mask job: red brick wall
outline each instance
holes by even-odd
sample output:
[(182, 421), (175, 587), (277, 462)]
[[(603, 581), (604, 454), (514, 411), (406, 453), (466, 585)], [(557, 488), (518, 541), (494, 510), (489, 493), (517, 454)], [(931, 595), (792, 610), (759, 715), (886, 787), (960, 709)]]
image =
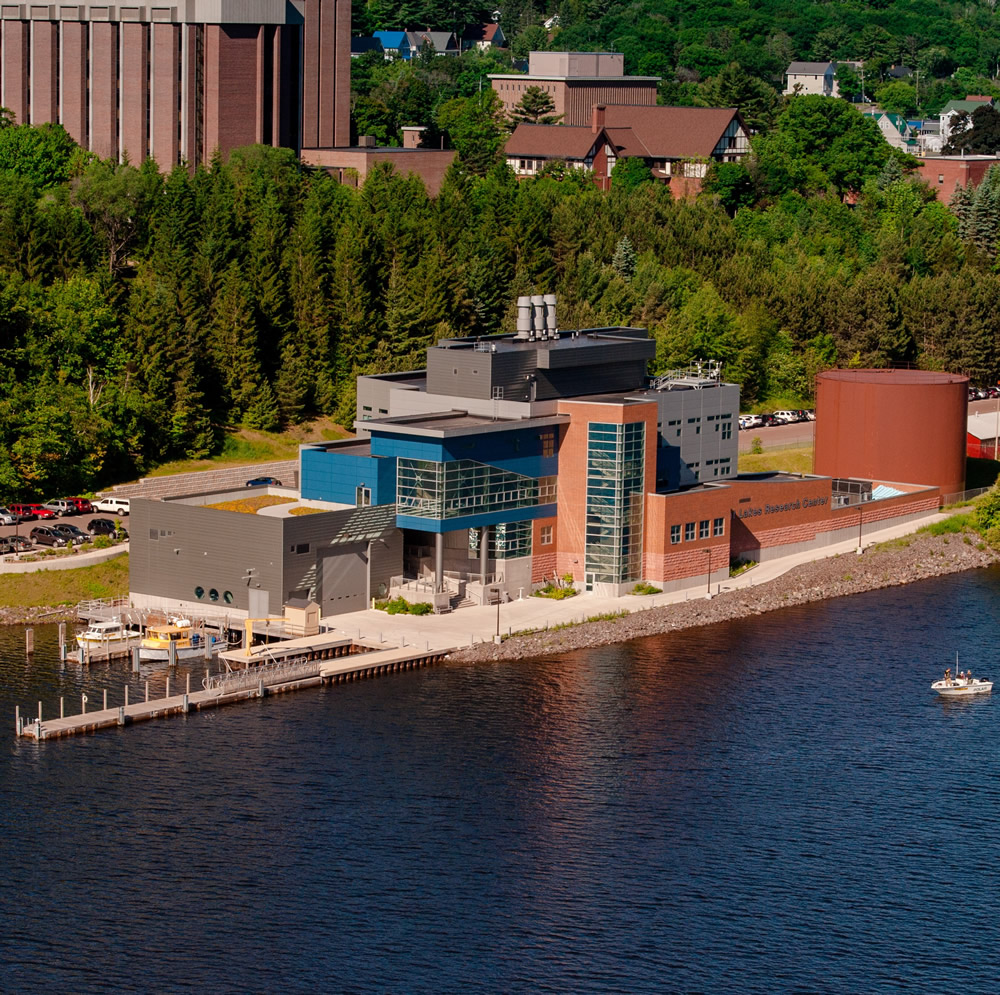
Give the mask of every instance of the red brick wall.
[(933, 188), (939, 200), (947, 204), (951, 201), (957, 186), (978, 186), (990, 166), (997, 164), (1000, 160), (996, 159), (966, 159), (957, 157), (945, 159), (921, 159), (918, 171), (921, 178)]
[(646, 422), (645, 445), (646, 454), (644, 490), (654, 484), (652, 470), (655, 466), (657, 407), (655, 403), (605, 404), (584, 401), (562, 400), (558, 402), (558, 412), (570, 415), (571, 423), (562, 427), (559, 451), (557, 565), (560, 574), (571, 573), (577, 581), (583, 581), (585, 572), (587, 450), (588, 424), (594, 422), (621, 424), (642, 421)]
[[(532, 583), (539, 583), (551, 578), (557, 573), (558, 567), (557, 559), (558, 537), (557, 517), (537, 519), (533, 523), (532, 548), (532, 570), (531, 579)], [(541, 532), (543, 527), (550, 527), (552, 531), (552, 543), (543, 545), (541, 541)]]
[(152, 57), (151, 76), (153, 81), (151, 139), (151, 153), (162, 169), (169, 169), (179, 161), (180, 152), (179, 143), (180, 130), (178, 116), (180, 89), (180, 78), (179, 74), (181, 26), (167, 23), (153, 23), (152, 28)]
[(64, 21), (60, 27), (62, 39), (61, 84), (61, 122), (73, 139), (86, 148), (89, 142), (87, 96), (87, 53), (89, 33), (89, 25), (80, 22)]
[(134, 165), (139, 165), (148, 156), (148, 45), (149, 25), (142, 23), (121, 23), (121, 134), (123, 155)]
[(205, 31), (205, 156), (209, 159), (217, 147), (224, 155), (238, 146), (253, 144), (256, 138), (257, 108), (262, 98), (262, 81), (257, 76), (258, 27), (250, 25), (206, 25)]
[(29, 37), (29, 23), (19, 20), (2, 20), (4, 61), (3, 70), (4, 105), (13, 113), (18, 124), (29, 123), (28, 93)]
[(117, 115), (118, 83), (117, 76), (118, 54), (118, 24), (94, 22), (91, 27), (92, 32), (91, 49), (91, 150), (101, 158), (118, 158)]
[(31, 43), (31, 104), (30, 111), (32, 124), (59, 121), (57, 101), (58, 88), (57, 79), (58, 57), (58, 24), (50, 21), (37, 20), (32, 22), (33, 28)]

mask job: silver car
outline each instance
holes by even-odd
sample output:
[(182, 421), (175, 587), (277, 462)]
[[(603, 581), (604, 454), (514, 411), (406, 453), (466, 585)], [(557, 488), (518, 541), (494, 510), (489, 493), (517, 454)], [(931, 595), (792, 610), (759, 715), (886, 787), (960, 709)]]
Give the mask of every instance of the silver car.
[(16, 525), (19, 521), (18, 517), (11, 512), (7, 507), (0, 506), (0, 525)]

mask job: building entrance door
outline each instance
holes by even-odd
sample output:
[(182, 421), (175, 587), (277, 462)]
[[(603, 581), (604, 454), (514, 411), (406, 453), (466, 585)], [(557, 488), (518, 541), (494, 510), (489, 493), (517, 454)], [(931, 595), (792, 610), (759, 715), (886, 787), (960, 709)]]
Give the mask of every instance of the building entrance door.
[(594, 573), (589, 573), (585, 573), (585, 591), (593, 591), (595, 581), (595, 577)]

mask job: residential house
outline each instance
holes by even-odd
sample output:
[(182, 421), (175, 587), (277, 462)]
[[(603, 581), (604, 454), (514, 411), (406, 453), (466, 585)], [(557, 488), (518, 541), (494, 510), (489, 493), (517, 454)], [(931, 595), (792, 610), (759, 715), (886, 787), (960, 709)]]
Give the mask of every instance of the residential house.
[(456, 56), (460, 54), (460, 48), (454, 32), (431, 31), (410, 31), (406, 32), (412, 54), (416, 54), (424, 50), (432, 50), (436, 56)]
[(970, 95), (964, 100), (950, 100), (941, 111), (940, 120), (941, 148), (948, 144), (956, 127), (957, 122), (970, 116), (977, 109), (983, 106), (994, 106), (994, 99), (988, 96)]
[(860, 71), (864, 64), (856, 61), (847, 61), (811, 62), (795, 61), (790, 64), (785, 72), (787, 83), (783, 94), (820, 95), (836, 97), (840, 96), (839, 89), (835, 78), (838, 66), (845, 65)]
[(519, 125), (508, 140), (505, 151), (508, 163), (519, 177), (534, 176), (550, 161), (564, 160), (570, 167), (591, 169), (601, 189), (609, 188), (611, 171), (619, 158), (636, 157), (643, 159), (653, 172), (654, 178), (669, 183), (678, 196), (695, 195), (699, 190), (710, 161), (737, 161), (749, 152), (749, 132), (734, 108), (656, 107), (638, 107), (626, 105), (597, 105), (593, 109), (590, 128), (556, 125)]
[(624, 57), (621, 53), (599, 52), (530, 52), (527, 74), (490, 74), (492, 84), (508, 116), (521, 101), (529, 88), (537, 87), (550, 96), (554, 105), (553, 113), (560, 116), (563, 125), (586, 127), (590, 125), (592, 109), (596, 104), (652, 106), (656, 104), (658, 77), (625, 76), (624, 71)]
[(900, 115), (876, 110), (864, 112), (864, 116), (871, 118), (875, 121), (886, 141), (895, 148), (905, 152), (915, 153), (919, 151), (918, 137), (919, 133), (919, 128), (913, 125)]
[(501, 48), (506, 46), (506, 39), (499, 24), (495, 23), (468, 25), (463, 32), (461, 43), (461, 48), (463, 52), (474, 48), (482, 52), (486, 51), (492, 48)]
[(358, 58), (370, 52), (377, 52), (385, 56), (384, 49), (382, 43), (378, 38), (372, 37), (361, 37), (355, 36), (351, 38), (351, 58)]
[(373, 37), (380, 41), (387, 58), (396, 58), (408, 61), (412, 55), (410, 41), (406, 31), (393, 31), (381, 30), (373, 32)]

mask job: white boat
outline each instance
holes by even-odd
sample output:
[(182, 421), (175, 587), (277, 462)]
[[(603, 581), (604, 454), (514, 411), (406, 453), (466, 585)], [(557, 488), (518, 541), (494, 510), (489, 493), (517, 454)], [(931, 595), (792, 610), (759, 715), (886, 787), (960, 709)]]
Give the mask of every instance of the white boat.
[(964, 697), (992, 692), (993, 681), (970, 677), (952, 677), (947, 675), (942, 679), (931, 684), (931, 688), (940, 695), (947, 697)]
[(92, 651), (123, 652), (136, 644), (141, 637), (141, 633), (137, 630), (128, 628), (119, 618), (114, 620), (91, 622), (86, 630), (76, 636), (78, 646), (82, 652)]

